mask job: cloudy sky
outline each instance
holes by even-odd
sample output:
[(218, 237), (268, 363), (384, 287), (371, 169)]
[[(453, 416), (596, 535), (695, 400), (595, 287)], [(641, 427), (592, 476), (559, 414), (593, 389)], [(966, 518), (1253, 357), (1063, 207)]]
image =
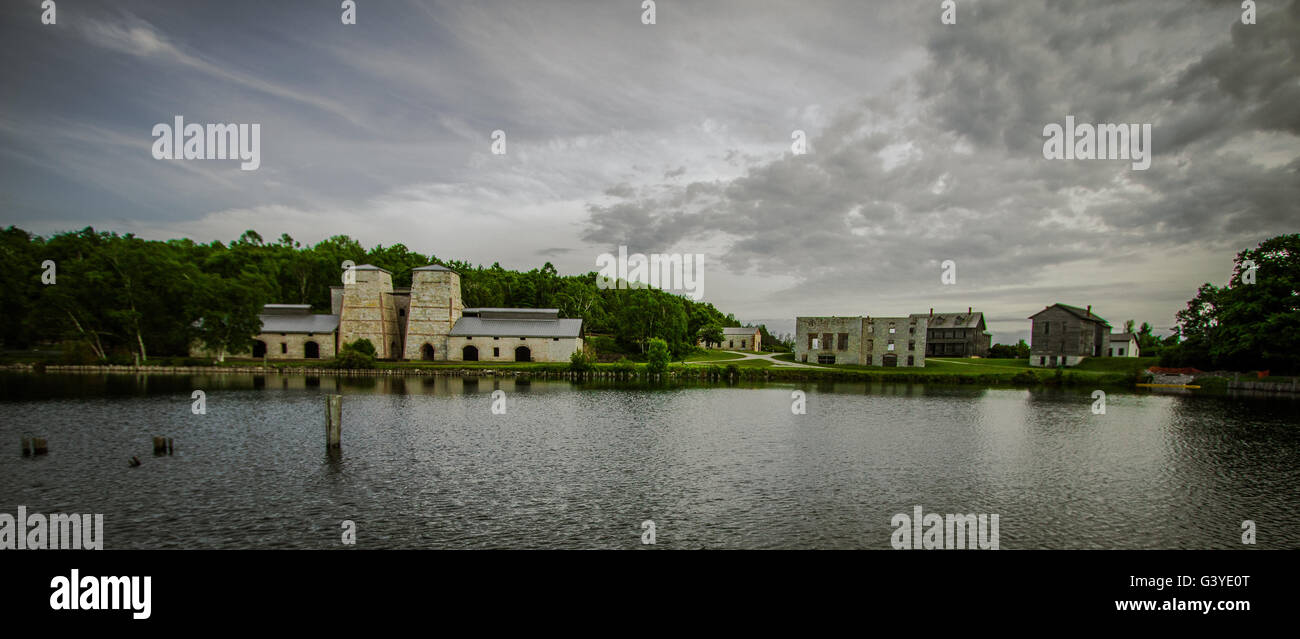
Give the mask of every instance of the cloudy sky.
[[(306, 244), (344, 233), (368, 245), (397, 243), (441, 257), (529, 270), (550, 260), (563, 274), (595, 270), (597, 255), (626, 244), (633, 253), (704, 253), (705, 298), (738, 317), (791, 331), (795, 315), (890, 315), (974, 307), (984, 311), (999, 342), (1025, 335), (1028, 316), (1052, 302), (1089, 305), (1116, 325), (1129, 317), (1167, 328), (1201, 282), (1224, 282), (1236, 251), (1300, 226), (1300, 0), (1259, 0), (1257, 25), (1242, 25), (1240, 2), (1192, 0), (1109, 2), (956, 0), (956, 24), (942, 25), (940, 1), (657, 1), (654, 25), (642, 24), (642, 0), (430, 2), (357, 0), (357, 25), (342, 25), (340, 2), (117, 2), (57, 0), (57, 23), (42, 25), (40, 0), (23, 0), (0, 7), (0, 223), (46, 234), (90, 226), (158, 239), (231, 240), (250, 227), (270, 239), (285, 233)], [(1150, 169), (1136, 172), (1126, 160), (1044, 160), (1043, 127), (1070, 115), (1085, 123), (1151, 123), (1153, 158)], [(236, 160), (155, 160), (152, 127), (178, 115), (193, 123), (260, 123), (261, 167), (242, 172)], [(941, 263), (956, 262), (957, 283), (941, 284)], [(493, 130), (506, 133), (506, 154), (491, 154)], [(807, 154), (791, 152), (795, 130), (807, 133)]]

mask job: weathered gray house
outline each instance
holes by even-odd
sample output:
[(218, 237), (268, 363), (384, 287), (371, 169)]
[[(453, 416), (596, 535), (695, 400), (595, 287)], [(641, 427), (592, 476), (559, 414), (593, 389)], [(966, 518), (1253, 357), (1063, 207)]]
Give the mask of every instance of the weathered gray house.
[(927, 316), (923, 314), (913, 314), (905, 317), (797, 317), (796, 322), (795, 353), (796, 361), (826, 364), (853, 364), (895, 367), (925, 367)]
[(936, 313), (931, 309), (927, 330), (926, 355), (934, 357), (987, 357), (991, 344), (991, 333), (987, 332), (987, 326), (982, 312), (973, 312), (973, 308), (969, 307), (965, 313), (958, 312), (952, 313), (945, 312)]
[(1032, 322), (1030, 351), (1030, 365), (1051, 367), (1076, 365), (1085, 358), (1106, 356), (1109, 345), (1111, 327), (1107, 321), (1091, 312), (1091, 304), (1086, 309), (1058, 303), (1047, 307), (1029, 318)]

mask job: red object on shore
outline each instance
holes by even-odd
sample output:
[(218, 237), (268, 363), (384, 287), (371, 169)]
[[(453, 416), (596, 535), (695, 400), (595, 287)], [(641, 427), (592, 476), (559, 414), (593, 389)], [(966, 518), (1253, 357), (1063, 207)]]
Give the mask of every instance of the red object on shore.
[(1258, 374), (1258, 379), (1262, 379), (1267, 377), (1271, 374), (1269, 370), (1265, 370), (1263, 371), (1258, 371), (1257, 376)]

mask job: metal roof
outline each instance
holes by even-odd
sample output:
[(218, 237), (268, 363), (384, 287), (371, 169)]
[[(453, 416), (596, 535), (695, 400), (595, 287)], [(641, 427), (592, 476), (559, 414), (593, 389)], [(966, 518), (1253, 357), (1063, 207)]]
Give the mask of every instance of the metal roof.
[(752, 335), (759, 330), (757, 327), (723, 327), (723, 335)]
[(451, 269), (441, 265), (435, 264), (431, 264), (421, 267), (413, 268), (412, 271), (439, 271), (456, 272)]
[(339, 316), (328, 314), (265, 314), (258, 315), (262, 322), (261, 333), (331, 333), (336, 331), (339, 325)]
[(978, 328), (983, 318), (983, 313), (979, 312), (963, 313), (965, 312), (949, 313), (942, 313), (936, 312), (928, 324), (928, 328)]
[(477, 317), (461, 317), (455, 324), (449, 334), (453, 336), (548, 337), (579, 337), (581, 333), (582, 319), (488, 319)]

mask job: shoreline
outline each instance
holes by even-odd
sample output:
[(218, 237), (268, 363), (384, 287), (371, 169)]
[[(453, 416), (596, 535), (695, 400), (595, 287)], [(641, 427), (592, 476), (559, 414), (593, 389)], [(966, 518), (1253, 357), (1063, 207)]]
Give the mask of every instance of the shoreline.
[[(1074, 371), (1067, 369), (1023, 369), (1013, 372), (959, 374), (909, 369), (904, 371), (819, 368), (747, 367), (672, 363), (660, 381), (704, 382), (844, 382), (912, 384), (996, 388), (1046, 388), (1061, 387), (1122, 388), (1132, 392), (1222, 395), (1237, 393), (1249, 397), (1300, 397), (1295, 379), (1274, 382), (1213, 377), (1199, 389), (1149, 389), (1136, 386), (1149, 378), (1148, 373)], [(130, 365), (12, 363), (0, 365), (0, 371), (26, 374), (189, 375), (262, 375), (364, 377), (426, 377), (430, 376), (561, 379), (576, 381), (649, 381), (642, 365), (632, 370), (613, 364), (593, 364), (591, 370), (579, 372), (562, 363), (532, 363), (520, 365), (469, 367), (448, 365), (420, 366), (381, 364), (374, 369), (342, 369), (299, 365), (227, 364), (202, 366)]]

